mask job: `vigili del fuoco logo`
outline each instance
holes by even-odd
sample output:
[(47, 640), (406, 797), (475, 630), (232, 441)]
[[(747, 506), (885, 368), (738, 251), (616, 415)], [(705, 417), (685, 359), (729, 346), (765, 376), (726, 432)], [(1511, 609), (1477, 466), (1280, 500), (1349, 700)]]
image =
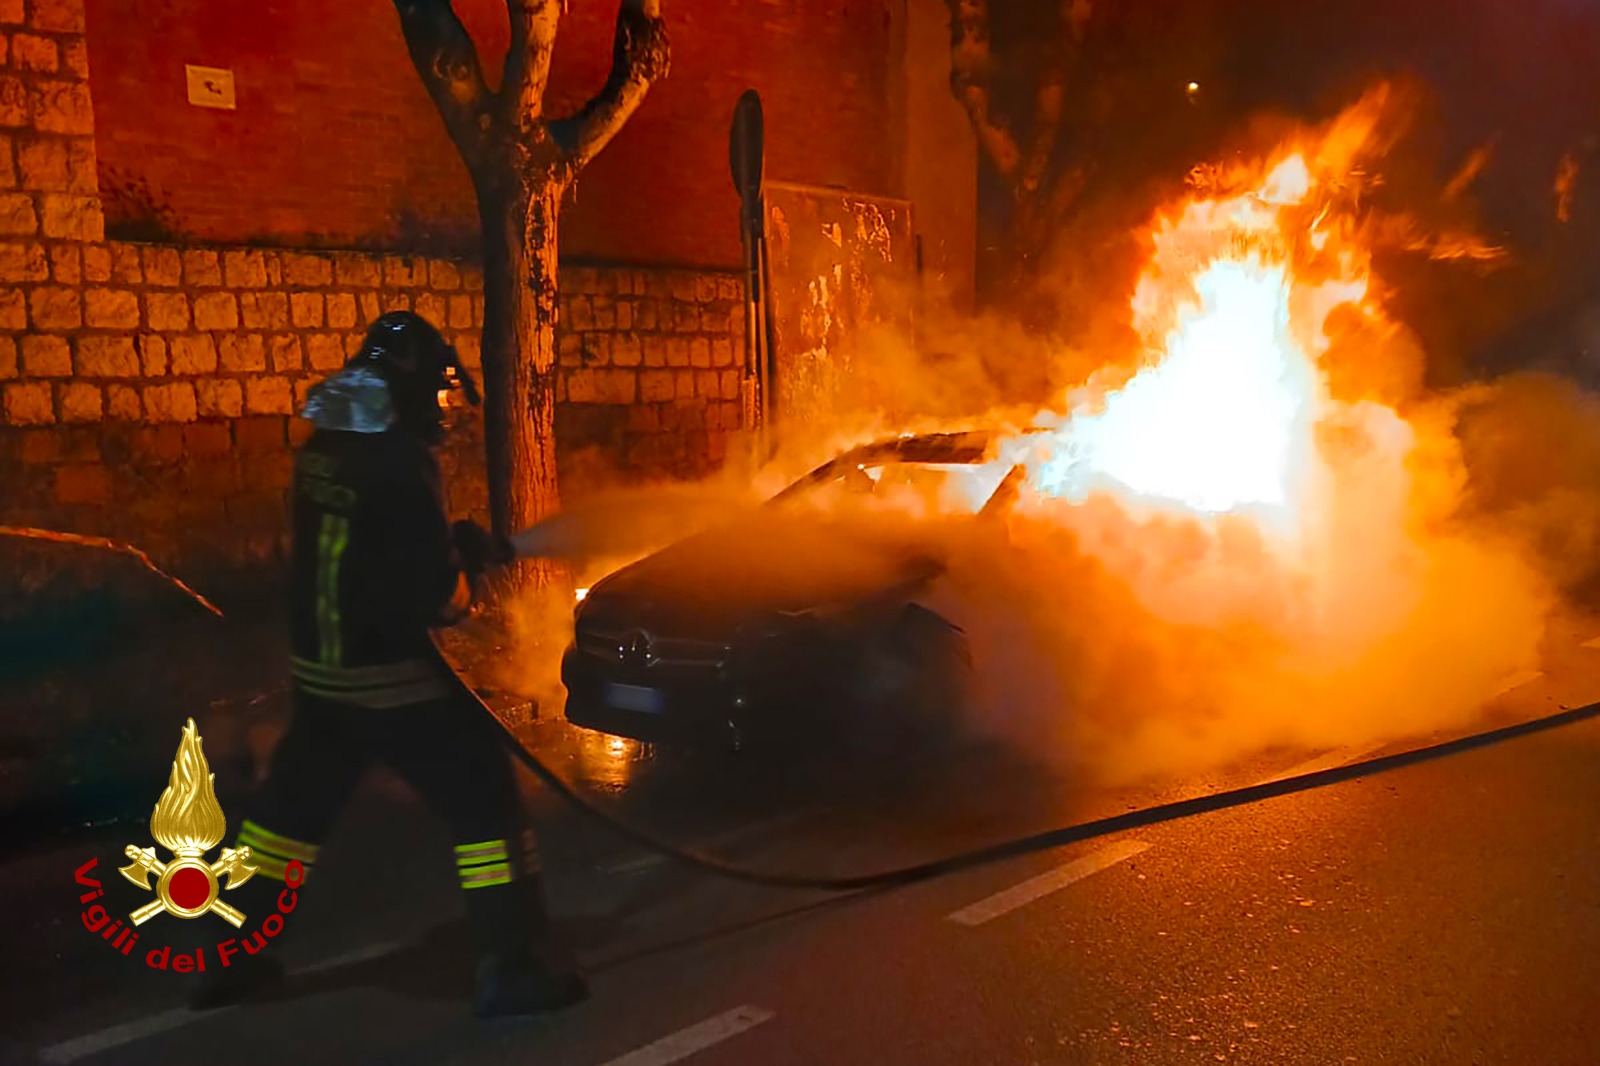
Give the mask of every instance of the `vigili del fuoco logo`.
[[(128, 844), (123, 853), (132, 862), (118, 870), (126, 879), (155, 897), (116, 919), (99, 900), (106, 894), (100, 881), (92, 876), (99, 861), (94, 857), (75, 871), (75, 881), (86, 890), (80, 894), (83, 925), (129, 957), (141, 934), (135, 930), (162, 913), (178, 918), (196, 919), (212, 913), (241, 930), (249, 916), (221, 898), (223, 892), (238, 888), (257, 873), (249, 846), (222, 848), (215, 862), (205, 857), (226, 835), (226, 817), (216, 797), (214, 783), (195, 724), (190, 718), (185, 725), (167, 786), (155, 806), (150, 822), (151, 837), (173, 856), (164, 862), (154, 848)], [(254, 956), (282, 931), (285, 916), (293, 911), (304, 876), (302, 863), (294, 860), (287, 865), (275, 912), (268, 914), (257, 930), (241, 941), (232, 937), (215, 944), (216, 957), (225, 968), (240, 950)], [(204, 945), (174, 955), (170, 946), (149, 949), (144, 958), (149, 967), (184, 972), (204, 972), (207, 964)]]

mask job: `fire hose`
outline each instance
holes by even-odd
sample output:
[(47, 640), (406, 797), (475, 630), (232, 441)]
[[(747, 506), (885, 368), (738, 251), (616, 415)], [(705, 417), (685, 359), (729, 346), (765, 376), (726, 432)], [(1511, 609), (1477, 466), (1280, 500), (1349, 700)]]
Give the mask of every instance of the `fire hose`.
[(143, 567), (171, 585), (217, 617), (222, 618), (224, 613), (209, 600), (180, 579), (157, 566), (144, 551), (131, 544), (102, 537), (30, 527), (0, 525), (0, 536), (82, 547), (125, 555), (134, 559)]
[(693, 849), (674, 844), (626, 822), (589, 801), (527, 749), (470, 685), (456, 675), (459, 684), (497, 726), (509, 753), (562, 799), (634, 844), (710, 874), (760, 887), (848, 892), (901, 886), (1117, 833), (1185, 819), (1405, 767), (1577, 723), (1600, 716), (1600, 703), (1571, 709), (1499, 728), (1394, 754), (1194, 798), (1170, 802), (1063, 827), (1041, 831), (933, 860), (855, 876), (821, 877), (744, 869)]
[[(626, 822), (588, 800), (534, 755), (474, 689), (436, 639), (440, 656), (464, 692), (495, 725), (509, 753), (567, 803), (635, 845), (712, 875), (761, 887), (847, 892), (902, 886), (1022, 856), (1153, 825), (1187, 819), (1445, 757), (1600, 717), (1600, 703), (1574, 708), (1514, 724), (1405, 751), (1151, 807), (1021, 836), (929, 861), (853, 876), (822, 877), (745, 869), (699, 851), (673, 843)], [(520, 557), (564, 554), (573, 548), (577, 538), (554, 517), (512, 538), (514, 553)]]
[[(860, 875), (823, 877), (745, 869), (699, 851), (673, 843), (626, 822), (588, 800), (533, 754), (466, 680), (436, 638), (441, 659), (463, 692), (490, 719), (507, 751), (565, 802), (630, 842), (706, 873), (759, 887), (846, 892), (902, 886), (1130, 830), (1182, 820), (1431, 761), (1600, 717), (1600, 703), (1561, 711), (1514, 724), (1400, 752), (1189, 799), (1168, 802), (1116, 815), (1032, 833), (937, 859)], [(221, 619), (223, 613), (193, 589), (156, 567), (141, 550), (109, 539), (28, 528), (0, 526), (0, 535), (53, 541), (131, 555)]]

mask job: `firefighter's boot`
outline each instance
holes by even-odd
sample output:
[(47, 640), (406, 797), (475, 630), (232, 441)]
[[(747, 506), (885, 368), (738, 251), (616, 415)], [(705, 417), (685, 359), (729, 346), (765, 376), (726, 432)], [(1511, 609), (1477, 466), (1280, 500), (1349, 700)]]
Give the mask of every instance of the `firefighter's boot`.
[[(471, 888), (467, 893), (468, 915), (478, 960), (474, 977), (473, 1008), (478, 1017), (537, 1013), (562, 1009), (587, 999), (589, 989), (574, 959), (554, 941), (545, 907), (541, 876), (533, 859), (530, 838), (529, 859), (509, 864), (517, 868), (516, 875), (503, 882)], [(471, 883), (463, 876), (464, 888)]]
[(476, 1015), (481, 1018), (509, 1015), (527, 1015), (559, 1010), (584, 1001), (589, 995), (587, 983), (574, 965), (532, 951), (517, 953), (495, 953), (481, 956), (475, 974), (473, 1008)]
[(206, 1011), (230, 1006), (260, 998), (281, 986), (286, 978), (286, 970), (280, 959), (273, 955), (259, 955), (248, 957), (235, 957), (230, 966), (209, 972), (192, 990), (187, 999), (190, 1011)]
[[(257, 867), (257, 875), (238, 889), (237, 903), (256, 924), (270, 914), (285, 915), (281, 931), (267, 941), (259, 931), (242, 937), (240, 949), (230, 954), (225, 965), (214, 966), (197, 982), (188, 996), (188, 1006), (195, 1011), (218, 1009), (269, 995), (284, 983), (287, 973), (281, 954), (291, 926), (298, 924), (293, 913), (300, 900), (300, 892), (287, 886), (303, 884), (315, 864), (320, 849), (317, 845), (289, 838), (246, 819), (240, 830), (234, 846), (251, 848), (251, 863)], [(298, 863), (297, 875), (289, 875), (290, 863)]]
[[(240, 944), (225, 958), (218, 957), (197, 980), (188, 993), (187, 1002), (191, 1011), (205, 1011), (231, 1006), (268, 995), (285, 981), (286, 971), (279, 952), (290, 922), (285, 922), (285, 930), (269, 941), (263, 940), (260, 931), (244, 935)], [(264, 881), (259, 875), (232, 895), (236, 904), (245, 912), (252, 924), (258, 926), (267, 914), (275, 913), (276, 889), (282, 888), (282, 882)], [(253, 954), (244, 948), (258, 944), (262, 946)]]

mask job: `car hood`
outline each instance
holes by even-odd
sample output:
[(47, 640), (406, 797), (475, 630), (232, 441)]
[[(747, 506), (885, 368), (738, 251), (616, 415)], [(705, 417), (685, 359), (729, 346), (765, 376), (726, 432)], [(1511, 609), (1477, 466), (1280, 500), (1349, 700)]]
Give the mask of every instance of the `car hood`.
[(682, 540), (611, 575), (593, 587), (580, 614), (580, 627), (612, 632), (636, 628), (663, 635), (722, 640), (747, 621), (792, 612), (861, 603), (899, 587), (929, 579), (941, 569), (934, 546), (906, 524), (873, 524), (767, 511)]

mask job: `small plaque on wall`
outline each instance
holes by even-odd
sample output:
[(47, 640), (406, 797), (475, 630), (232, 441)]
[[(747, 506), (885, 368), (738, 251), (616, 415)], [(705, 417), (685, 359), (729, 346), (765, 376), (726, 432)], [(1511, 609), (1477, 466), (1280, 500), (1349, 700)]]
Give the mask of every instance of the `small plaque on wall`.
[(226, 69), (186, 65), (188, 100), (194, 106), (227, 110), (236, 110), (234, 79), (233, 71)]

